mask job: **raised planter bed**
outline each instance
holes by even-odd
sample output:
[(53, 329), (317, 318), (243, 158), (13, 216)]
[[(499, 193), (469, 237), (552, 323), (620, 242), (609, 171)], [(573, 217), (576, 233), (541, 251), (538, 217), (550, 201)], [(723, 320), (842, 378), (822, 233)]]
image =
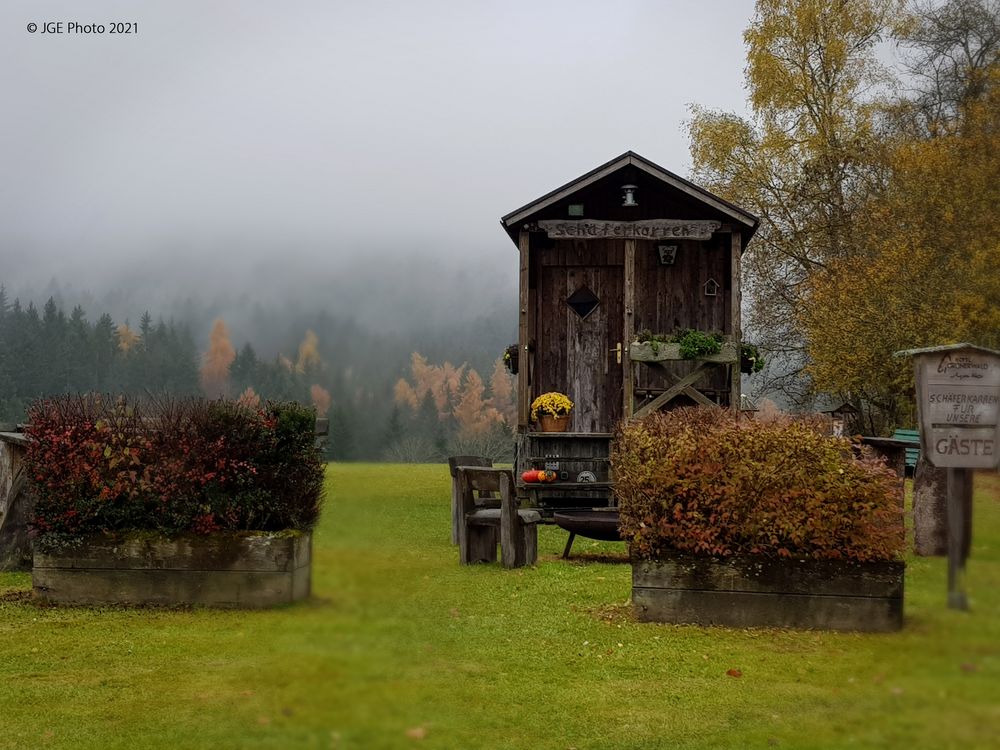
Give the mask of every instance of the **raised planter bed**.
[(139, 532), (134, 535), (89, 537), (81, 547), (57, 553), (35, 552), (32, 578), (35, 597), (45, 603), (89, 605), (199, 605), (224, 608), (262, 608), (291, 603), (308, 597), (311, 589), (311, 534), (307, 532), (263, 532), (223, 533), (206, 536), (188, 535), (171, 539)]
[(686, 555), (679, 555), (666, 561), (634, 561), (633, 566), (633, 604), (637, 618), (642, 621), (742, 627), (765, 626), (850, 631), (894, 631), (902, 628), (904, 563), (896, 561), (860, 563), (830, 560), (808, 560), (737, 557), (721, 559)]

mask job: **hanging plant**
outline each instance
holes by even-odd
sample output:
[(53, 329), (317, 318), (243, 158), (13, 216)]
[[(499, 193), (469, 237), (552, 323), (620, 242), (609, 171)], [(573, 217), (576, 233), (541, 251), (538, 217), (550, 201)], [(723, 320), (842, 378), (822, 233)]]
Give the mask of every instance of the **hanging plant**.
[(504, 365), (513, 376), (518, 374), (519, 356), (519, 347), (516, 343), (506, 348), (502, 357)]
[(743, 343), (741, 346), (741, 351), (740, 368), (742, 373), (747, 374), (752, 374), (760, 371), (764, 366), (764, 359), (756, 345), (749, 343)]

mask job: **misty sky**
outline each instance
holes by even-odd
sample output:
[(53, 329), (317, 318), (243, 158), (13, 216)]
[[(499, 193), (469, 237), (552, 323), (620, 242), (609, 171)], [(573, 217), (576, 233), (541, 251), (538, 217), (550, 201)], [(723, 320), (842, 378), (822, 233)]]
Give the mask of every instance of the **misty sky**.
[[(474, 276), (481, 271), (514, 288), (516, 252), (499, 225), (500, 216), (630, 148), (683, 175), (690, 166), (684, 123), (689, 103), (744, 113), (742, 33), (752, 16), (753, 0), (422, 2), (194, 2), (4, 1), (0, 7), (0, 85), (4, 103), (0, 132), (0, 279), (10, 290), (42, 288), (50, 281), (99, 294), (122, 284), (143, 291), (143, 299), (207, 288), (206, 279), (234, 294), (322, 286), (375, 262), (395, 267), (407, 258), (434, 258), (438, 266)], [(28, 22), (135, 22), (135, 36), (27, 33)]]

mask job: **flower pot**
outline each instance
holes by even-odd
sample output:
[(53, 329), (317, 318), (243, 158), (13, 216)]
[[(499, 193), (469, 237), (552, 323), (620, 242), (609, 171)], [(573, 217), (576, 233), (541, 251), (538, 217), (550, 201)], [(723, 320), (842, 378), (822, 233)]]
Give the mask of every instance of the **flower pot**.
[(539, 416), (538, 424), (540, 432), (567, 432), (570, 422), (570, 415), (555, 416), (544, 414)]

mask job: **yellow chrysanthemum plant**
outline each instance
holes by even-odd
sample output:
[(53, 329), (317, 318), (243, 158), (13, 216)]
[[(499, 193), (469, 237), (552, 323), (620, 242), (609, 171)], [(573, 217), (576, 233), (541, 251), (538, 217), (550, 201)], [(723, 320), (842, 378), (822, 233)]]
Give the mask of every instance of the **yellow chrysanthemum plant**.
[(568, 416), (575, 404), (564, 394), (557, 392), (549, 392), (540, 395), (532, 402), (531, 409), (531, 422), (537, 422), (541, 416), (548, 415), (556, 417)]

